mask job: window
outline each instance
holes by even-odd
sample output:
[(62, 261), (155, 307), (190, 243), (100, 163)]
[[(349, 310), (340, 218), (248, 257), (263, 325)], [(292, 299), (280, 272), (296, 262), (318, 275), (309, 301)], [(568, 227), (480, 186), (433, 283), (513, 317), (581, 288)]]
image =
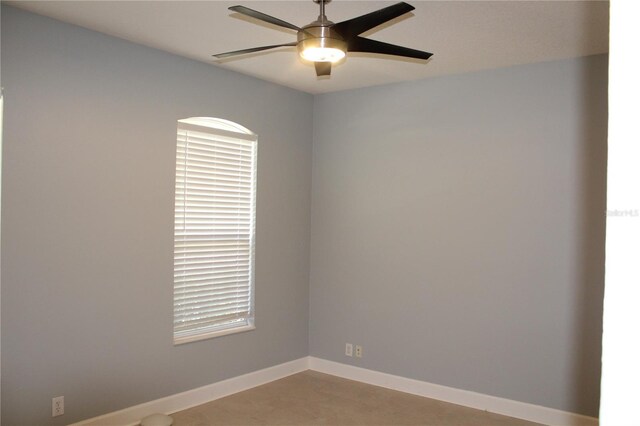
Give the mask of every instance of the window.
[(254, 263), (257, 139), (256, 135), (243, 127), (229, 121), (211, 118), (191, 118), (178, 121), (175, 200), (174, 255), (174, 343), (179, 344), (227, 334), (254, 329), (253, 301), (254, 297)]

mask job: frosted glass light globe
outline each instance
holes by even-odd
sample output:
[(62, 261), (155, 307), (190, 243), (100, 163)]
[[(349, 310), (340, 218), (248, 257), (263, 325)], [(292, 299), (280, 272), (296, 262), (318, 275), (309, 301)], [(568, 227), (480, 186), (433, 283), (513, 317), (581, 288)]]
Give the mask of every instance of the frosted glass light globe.
[(308, 61), (315, 62), (330, 62), (334, 63), (340, 60), (345, 57), (345, 52), (339, 49), (330, 47), (308, 47), (300, 53), (302, 58)]

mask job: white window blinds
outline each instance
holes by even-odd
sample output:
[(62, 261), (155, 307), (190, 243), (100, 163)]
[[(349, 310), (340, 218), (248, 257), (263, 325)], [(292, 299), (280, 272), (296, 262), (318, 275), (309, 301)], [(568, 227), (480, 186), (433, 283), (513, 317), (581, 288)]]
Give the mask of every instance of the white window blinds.
[(174, 244), (174, 343), (183, 343), (253, 328), (253, 300), (257, 137), (246, 129), (224, 120), (195, 118), (178, 121), (177, 144)]

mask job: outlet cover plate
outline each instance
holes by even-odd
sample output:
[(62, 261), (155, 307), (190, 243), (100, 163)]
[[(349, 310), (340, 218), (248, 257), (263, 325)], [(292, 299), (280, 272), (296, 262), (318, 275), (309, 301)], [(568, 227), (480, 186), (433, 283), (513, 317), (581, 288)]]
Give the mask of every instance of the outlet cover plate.
[(362, 358), (362, 354), (363, 350), (361, 345), (356, 345), (355, 348), (355, 356), (358, 358)]
[(52, 417), (55, 417), (60, 416), (64, 414), (64, 396), (58, 396), (60, 397), (56, 397), (52, 398)]

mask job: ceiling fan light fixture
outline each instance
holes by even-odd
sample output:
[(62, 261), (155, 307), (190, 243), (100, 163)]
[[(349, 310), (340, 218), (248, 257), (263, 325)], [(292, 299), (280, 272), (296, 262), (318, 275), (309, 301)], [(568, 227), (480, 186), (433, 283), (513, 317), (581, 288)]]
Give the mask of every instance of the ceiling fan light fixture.
[(298, 49), (300, 57), (306, 61), (315, 62), (328, 62), (335, 63), (346, 57), (346, 44), (344, 41), (332, 38), (312, 38), (303, 40), (298, 43)]

